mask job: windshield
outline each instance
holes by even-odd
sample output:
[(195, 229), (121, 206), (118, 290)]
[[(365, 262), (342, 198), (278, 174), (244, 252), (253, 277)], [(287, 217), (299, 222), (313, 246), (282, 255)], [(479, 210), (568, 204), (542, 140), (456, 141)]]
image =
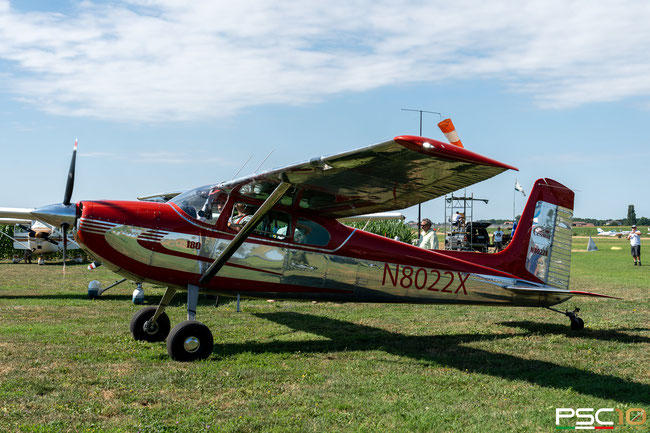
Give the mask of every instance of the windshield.
[(224, 194), (219, 194), (221, 191), (214, 185), (206, 185), (185, 192), (173, 198), (169, 201), (178, 205), (185, 213), (194, 218), (204, 221), (215, 220), (218, 214), (215, 215), (217, 202), (224, 201)]

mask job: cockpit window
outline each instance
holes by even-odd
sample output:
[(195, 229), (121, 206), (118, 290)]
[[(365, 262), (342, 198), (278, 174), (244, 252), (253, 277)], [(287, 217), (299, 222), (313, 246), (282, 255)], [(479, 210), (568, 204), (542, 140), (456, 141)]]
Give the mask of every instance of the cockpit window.
[(330, 234), (323, 226), (313, 221), (302, 218), (298, 218), (294, 232), (294, 242), (302, 244), (321, 246), (324, 246), (328, 244), (330, 240)]
[[(290, 219), (289, 215), (284, 212), (272, 210), (266, 214), (258, 224), (253, 233), (258, 236), (267, 237), (284, 241), (287, 237), (287, 231)], [(249, 220), (259, 207), (242, 202), (236, 202), (233, 208), (232, 214), (228, 222), (228, 228), (234, 231), (240, 231)]]
[[(239, 193), (244, 196), (262, 200), (266, 200), (279, 184), (265, 181), (252, 181), (240, 187)], [(294, 185), (288, 189), (280, 200), (278, 204), (286, 206), (290, 206), (292, 205), (296, 189)]]
[(181, 208), (185, 213), (191, 217), (210, 224), (215, 224), (226, 201), (227, 195), (214, 185), (207, 185), (184, 192), (170, 200)]

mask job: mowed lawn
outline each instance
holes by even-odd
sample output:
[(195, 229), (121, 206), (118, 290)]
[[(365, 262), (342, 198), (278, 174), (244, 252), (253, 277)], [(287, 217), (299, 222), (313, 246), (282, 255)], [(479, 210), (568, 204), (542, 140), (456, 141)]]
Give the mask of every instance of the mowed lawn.
[[(633, 267), (626, 240), (595, 238), (600, 251), (586, 253), (587, 238), (575, 238), (571, 289), (592, 291), (625, 298), (621, 300), (575, 298), (557, 308), (579, 307), (587, 328), (582, 332), (570, 332), (568, 318), (544, 309), (487, 307), (392, 305), (242, 301), (242, 312), (236, 313), (234, 301), (214, 307), (214, 297), (202, 296), (197, 318), (208, 325), (215, 336), (215, 351), (208, 361), (186, 364), (169, 361), (164, 343), (133, 342), (128, 323), (139, 307), (131, 303), (132, 284), (119, 286), (93, 301), (86, 298), (88, 280), (97, 278), (106, 285), (118, 278), (102, 267), (90, 273), (85, 265), (69, 266), (64, 277), (58, 264), (44, 266), (0, 263), (0, 431), (51, 432), (236, 432), (283, 431), (290, 432), (397, 432), (404, 431), (443, 432), (555, 431), (555, 408), (641, 408), (650, 412), (650, 257), (643, 267)], [(184, 296), (179, 295), (167, 310), (173, 325), (185, 319)], [(146, 304), (156, 304), (164, 289), (145, 285)], [(615, 426), (615, 431), (648, 431), (649, 421), (643, 427)], [(650, 254), (650, 240), (644, 239), (644, 254)]]

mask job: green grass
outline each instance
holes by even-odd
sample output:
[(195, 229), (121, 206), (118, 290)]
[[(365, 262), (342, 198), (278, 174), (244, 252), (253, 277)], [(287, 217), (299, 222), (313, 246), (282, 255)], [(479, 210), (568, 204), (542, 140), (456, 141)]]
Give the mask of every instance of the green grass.
[[(580, 306), (587, 328), (581, 333), (570, 332), (566, 317), (541, 309), (451, 306), (385, 305), (244, 301), (238, 314), (232, 301), (214, 308), (214, 297), (202, 297), (197, 317), (215, 333), (215, 351), (208, 361), (186, 364), (169, 361), (164, 343), (133, 342), (128, 330), (130, 317), (140, 308), (129, 302), (133, 285), (121, 285), (94, 301), (86, 298), (87, 281), (96, 277), (106, 285), (118, 278), (101, 267), (91, 274), (82, 266), (70, 266), (64, 278), (59, 267), (0, 263), (0, 431), (49, 432), (196, 432), (207, 431), (240, 432), (276, 431), (423, 432), (554, 431), (555, 407), (583, 407), (650, 408), (650, 317), (649, 312), (650, 266), (633, 267), (626, 240), (595, 239), (600, 251), (585, 253), (587, 238), (574, 240), (572, 288), (619, 296), (624, 300), (574, 298), (561, 308)], [(173, 324), (185, 319), (183, 296), (177, 297), (167, 311)], [(147, 303), (156, 304), (164, 290), (145, 285)], [(616, 426), (615, 431), (647, 431), (647, 420), (645, 428)]]

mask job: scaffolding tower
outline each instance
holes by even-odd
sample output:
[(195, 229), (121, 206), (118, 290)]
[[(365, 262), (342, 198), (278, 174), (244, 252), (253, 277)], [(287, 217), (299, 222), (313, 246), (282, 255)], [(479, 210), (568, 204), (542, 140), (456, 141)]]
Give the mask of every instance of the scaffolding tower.
[[(465, 191), (463, 196), (454, 196), (453, 192), (450, 196), (445, 195), (444, 199), (445, 205), (444, 223), (445, 233), (445, 248), (454, 249), (471, 249), (466, 247), (472, 244), (473, 231), (470, 229), (474, 220), (474, 202), (480, 201), (486, 204), (490, 201), (487, 199), (474, 198), (473, 192), (469, 197)], [(455, 229), (452, 223), (452, 218), (457, 210), (463, 215), (463, 224)], [(458, 242), (451, 241), (455, 239), (460, 241)], [(453, 235), (463, 235), (455, 237)]]

